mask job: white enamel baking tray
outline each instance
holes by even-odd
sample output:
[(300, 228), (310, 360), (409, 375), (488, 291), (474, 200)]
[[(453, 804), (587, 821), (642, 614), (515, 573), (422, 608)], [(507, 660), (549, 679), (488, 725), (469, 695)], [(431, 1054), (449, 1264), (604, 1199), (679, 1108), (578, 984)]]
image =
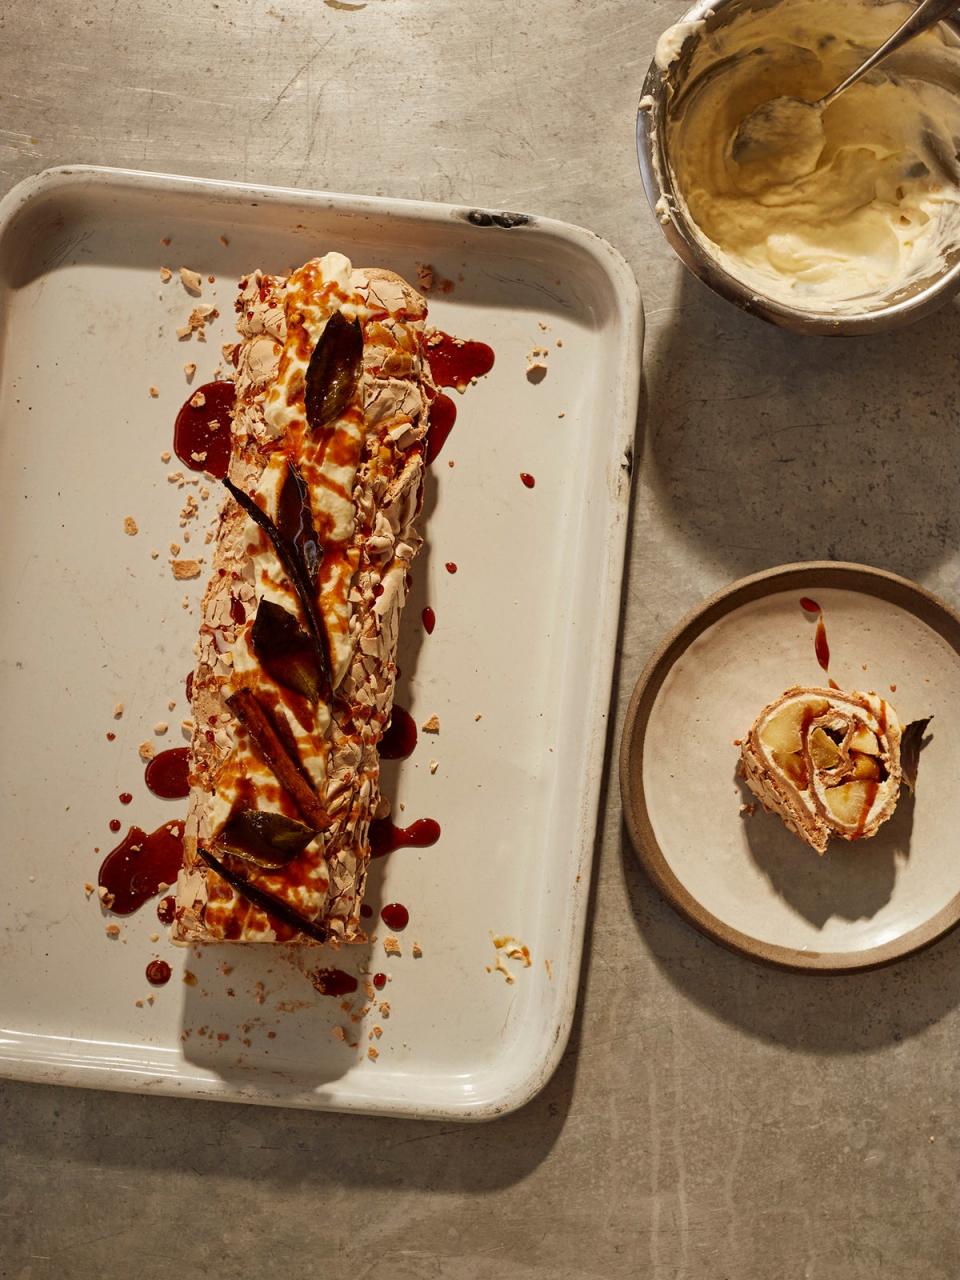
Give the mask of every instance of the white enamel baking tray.
[[(146, 173), (82, 167), (45, 171), (0, 201), (0, 442), (4, 563), (0, 593), (0, 782), (4, 799), (1, 1072), (29, 1080), (294, 1106), (438, 1117), (488, 1118), (521, 1105), (545, 1083), (561, 1056), (574, 1012), (607, 730), (641, 361), (642, 321), (637, 283), (619, 254), (591, 233), (556, 222), (453, 207), (244, 186)], [(387, 958), (380, 941), (327, 960), (351, 971), (388, 972), (389, 1018), (372, 1012), (359, 1024), (304, 978), (302, 950), (262, 947), (174, 949), (148, 903), (111, 941), (96, 897), (86, 898), (115, 818), (151, 829), (183, 809), (147, 793), (136, 748), (162, 719), (172, 727), (158, 745), (178, 745), (196, 624), (200, 582), (175, 582), (166, 563), (186, 491), (167, 481), (173, 419), (187, 393), (184, 361), (200, 365), (194, 385), (210, 377), (232, 332), (235, 280), (255, 266), (277, 272), (336, 247), (360, 265), (387, 265), (415, 280), (418, 260), (455, 285), (432, 296), (431, 318), (450, 333), (490, 342), (497, 355), (493, 373), (458, 400), (459, 419), (430, 477), (426, 537), (404, 621), (399, 699), (421, 723), (435, 713), (442, 728), (383, 779), (400, 823), (434, 816), (444, 831), (434, 848), (402, 850), (375, 864), (370, 902), (403, 901), (412, 915), (399, 958)], [(161, 264), (215, 274), (202, 296), (222, 310), (205, 343), (175, 337), (193, 304), (178, 281), (160, 284)], [(531, 967), (506, 959), (512, 982), (496, 970), (492, 935), (512, 935), (530, 950)], [(153, 992), (143, 968), (156, 955), (172, 963), (174, 980)], [(548, 375), (537, 385), (526, 379), (527, 352), (547, 346)], [(184, 554), (200, 554), (214, 493)], [(438, 618), (430, 637), (418, 621), (427, 602)], [(140, 533), (123, 533), (130, 514)]]

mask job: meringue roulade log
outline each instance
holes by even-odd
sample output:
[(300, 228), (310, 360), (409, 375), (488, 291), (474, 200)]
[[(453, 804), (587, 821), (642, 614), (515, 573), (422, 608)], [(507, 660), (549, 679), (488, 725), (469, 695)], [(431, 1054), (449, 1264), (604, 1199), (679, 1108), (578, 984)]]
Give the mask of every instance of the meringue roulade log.
[(776, 812), (789, 829), (822, 855), (832, 835), (851, 841), (871, 837), (895, 811), (901, 787), (901, 724), (893, 707), (877, 694), (794, 687), (763, 709), (740, 747), (745, 780), (766, 809)]

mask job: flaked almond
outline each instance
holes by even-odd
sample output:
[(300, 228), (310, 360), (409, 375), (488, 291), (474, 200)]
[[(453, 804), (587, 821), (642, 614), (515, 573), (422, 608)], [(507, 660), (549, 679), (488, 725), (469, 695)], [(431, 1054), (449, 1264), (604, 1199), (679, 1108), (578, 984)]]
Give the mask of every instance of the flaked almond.
[(202, 278), (199, 273), (182, 265), (178, 270), (181, 281), (188, 292), (192, 294), (199, 295), (202, 288)]
[(139, 531), (137, 523), (132, 516), (125, 516), (123, 523), (124, 533), (130, 536), (135, 536)]
[(423, 732), (434, 734), (438, 734), (440, 730), (440, 725), (439, 718), (434, 714), (427, 720), (421, 726)]
[(172, 278), (172, 273), (171, 269), (165, 266), (161, 266), (159, 270), (160, 279), (164, 283), (169, 282)]
[(199, 561), (194, 559), (175, 559), (171, 561), (171, 566), (174, 578), (180, 580), (192, 579), (198, 577), (201, 571), (201, 566)]

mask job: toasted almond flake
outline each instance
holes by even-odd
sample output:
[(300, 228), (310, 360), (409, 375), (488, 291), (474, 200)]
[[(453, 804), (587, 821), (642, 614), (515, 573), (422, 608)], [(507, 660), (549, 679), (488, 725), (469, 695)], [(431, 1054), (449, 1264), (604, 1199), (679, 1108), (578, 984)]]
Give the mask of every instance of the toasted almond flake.
[(172, 278), (172, 273), (171, 269), (165, 266), (161, 266), (159, 269), (160, 280), (164, 283), (169, 282)]
[(180, 544), (173, 542), (169, 543), (169, 548), (171, 556), (175, 557), (179, 555), (181, 549)]
[(367, 1054), (368, 1058), (372, 1061), (376, 1061), (379, 1056), (379, 1051), (372, 1045), (367, 1048)]
[(192, 734), (196, 727), (196, 721), (192, 718), (184, 718), (180, 723), (181, 728), (185, 734)]
[(379, 1005), (379, 1014), (385, 1019), (389, 1018), (391, 1013), (391, 1007), (389, 1001), (382, 1000)]
[(391, 956), (399, 956), (402, 954), (399, 941), (395, 936), (389, 935), (384, 939), (383, 945), (385, 953)]
[(159, 389), (155, 385), (151, 385), (148, 390), (151, 398), (157, 398), (159, 395)]
[(198, 577), (201, 571), (201, 566), (199, 560), (189, 559), (181, 560), (175, 559), (171, 561), (171, 566), (174, 578), (179, 580), (192, 579)]
[(421, 727), (424, 732), (435, 734), (439, 733), (440, 729), (440, 724), (439, 719), (435, 714), (423, 723)]
[(147, 762), (154, 758), (156, 751), (154, 745), (148, 741), (143, 741), (138, 748), (138, 754), (143, 761)]
[(89, 898), (93, 894), (95, 890), (95, 886), (89, 882), (85, 882), (83, 887), (86, 897)]
[(195, 362), (188, 362), (184, 364), (184, 372), (188, 381), (192, 379), (195, 375), (197, 370), (197, 366)]
[(189, 404), (195, 408), (202, 408), (206, 403), (206, 398), (204, 394), (200, 389), (190, 398)]
[(423, 953), (422, 948), (420, 943), (415, 941), (412, 945), (412, 955), (414, 959), (422, 958)]
[(159, 720), (153, 727), (153, 731), (157, 736), (161, 736), (167, 733), (169, 727), (167, 723)]
[(429, 762), (429, 770), (432, 775), (436, 773), (439, 766), (439, 760), (434, 759)]
[(200, 295), (202, 287), (202, 278), (199, 273), (184, 266), (180, 266), (178, 270), (181, 281), (188, 292), (195, 295)]
[(119, 719), (123, 715), (124, 709), (124, 704), (121, 702), (116, 703), (113, 712), (114, 719)]
[(378, 1025), (374, 1025), (371, 1031), (371, 1035), (378, 1039), (382, 1037), (383, 1031), (382, 1027)]

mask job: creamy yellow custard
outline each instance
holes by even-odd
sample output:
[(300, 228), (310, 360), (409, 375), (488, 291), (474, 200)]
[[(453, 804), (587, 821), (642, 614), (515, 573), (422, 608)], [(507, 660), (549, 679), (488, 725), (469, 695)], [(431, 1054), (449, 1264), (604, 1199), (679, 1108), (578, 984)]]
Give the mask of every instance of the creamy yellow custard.
[[(938, 272), (960, 242), (960, 42), (942, 27), (918, 37), (910, 46), (820, 112), (779, 102), (784, 98), (814, 103), (845, 78), (910, 12), (905, 3), (863, 4), (853, 0), (786, 0), (771, 7), (747, 12), (709, 34), (703, 22), (678, 24), (658, 44), (657, 63), (665, 73), (688, 42), (694, 46), (688, 69), (674, 89), (667, 122), (667, 147), (677, 195), (706, 246), (723, 267), (755, 293), (803, 309), (843, 314), (860, 311)], [(741, 125), (748, 133), (759, 109), (767, 111), (762, 146), (744, 146)]]

